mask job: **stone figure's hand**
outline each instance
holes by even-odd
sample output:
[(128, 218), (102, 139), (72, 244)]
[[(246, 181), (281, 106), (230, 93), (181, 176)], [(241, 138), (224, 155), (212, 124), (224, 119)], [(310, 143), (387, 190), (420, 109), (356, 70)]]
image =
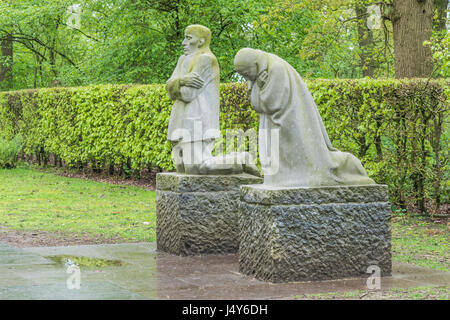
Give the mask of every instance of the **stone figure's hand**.
[(249, 80), (247, 83), (248, 83), (248, 91), (251, 92), (253, 88), (254, 82), (253, 82)]
[(256, 81), (259, 87), (262, 88), (266, 83), (268, 79), (268, 74), (266, 70), (263, 70), (259, 75)]
[(191, 87), (197, 89), (199, 89), (203, 87), (204, 82), (201, 78), (197, 73), (193, 72), (181, 78), (181, 86), (186, 86)]

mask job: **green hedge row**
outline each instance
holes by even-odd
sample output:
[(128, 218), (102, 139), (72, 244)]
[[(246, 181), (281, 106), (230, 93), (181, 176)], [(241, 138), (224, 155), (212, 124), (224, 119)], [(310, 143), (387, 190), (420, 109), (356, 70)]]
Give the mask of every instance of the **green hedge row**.
[[(404, 208), (411, 203), (423, 212), (429, 198), (437, 206), (448, 201), (449, 180), (448, 127), (448, 97), (450, 93), (448, 81), (406, 80), (362, 80), (321, 80), (307, 81), (334, 146), (342, 150), (351, 152), (361, 159), (370, 176), (380, 183), (389, 184), (392, 201)], [(58, 88), (9, 92), (0, 92), (0, 136), (10, 139), (18, 134), (22, 135), (25, 154), (34, 154), (45, 159), (51, 154), (71, 166), (91, 166), (95, 169), (125, 167), (137, 170), (154, 167), (169, 170), (174, 169), (170, 158), (171, 146), (165, 139), (172, 102), (168, 97), (163, 85), (100, 85), (77, 88)], [(221, 130), (236, 128), (247, 130), (258, 126), (258, 118), (248, 102), (248, 93), (245, 84), (221, 84)]]

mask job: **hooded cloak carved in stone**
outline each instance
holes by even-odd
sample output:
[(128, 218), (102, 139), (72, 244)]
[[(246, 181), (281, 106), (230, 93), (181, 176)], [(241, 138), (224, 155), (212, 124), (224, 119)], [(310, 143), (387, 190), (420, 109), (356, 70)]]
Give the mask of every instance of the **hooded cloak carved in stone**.
[(340, 151), (334, 148), (331, 143), (313, 98), (299, 74), (292, 66), (278, 56), (258, 50), (246, 48), (239, 51), (234, 60), (236, 70), (248, 80), (251, 93), (251, 102), (255, 110), (260, 114), (259, 135), (259, 145), (260, 159), (264, 175), (264, 184), (275, 186), (321, 186), (374, 184), (373, 180), (369, 178), (359, 159), (349, 153)]

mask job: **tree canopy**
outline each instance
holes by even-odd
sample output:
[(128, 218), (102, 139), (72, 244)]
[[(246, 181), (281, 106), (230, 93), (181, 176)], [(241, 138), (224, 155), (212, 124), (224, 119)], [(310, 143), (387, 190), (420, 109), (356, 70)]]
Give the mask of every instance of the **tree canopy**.
[[(80, 0), (75, 3), (71, 0), (0, 0), (0, 37), (1, 45), (0, 68), (0, 90), (7, 90), (56, 86), (75, 86), (104, 83), (164, 83), (169, 77), (182, 50), (181, 44), (185, 27), (191, 24), (203, 24), (211, 29), (213, 36), (211, 48), (217, 57), (221, 68), (221, 81), (225, 82), (237, 80), (233, 65), (233, 56), (241, 47), (253, 47), (279, 55), (295, 67), (303, 76), (311, 78), (332, 78), (391, 77), (395, 76), (394, 25), (402, 18), (395, 14), (395, 7), (406, 0), (194, 0)], [(433, 76), (448, 77), (448, 34), (446, 26), (446, 16), (447, 0), (435, 0), (431, 6), (428, 0), (423, 0), (433, 11), (429, 14), (434, 32), (427, 43), (423, 55), (435, 56)]]

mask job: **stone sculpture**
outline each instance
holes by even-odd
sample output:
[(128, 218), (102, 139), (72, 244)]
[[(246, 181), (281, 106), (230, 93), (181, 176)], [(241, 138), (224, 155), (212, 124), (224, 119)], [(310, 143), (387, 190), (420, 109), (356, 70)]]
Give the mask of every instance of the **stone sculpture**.
[(173, 154), (176, 167), (178, 173), (184, 173), (199, 174), (199, 166), (205, 158), (210, 158), (214, 140), (220, 136), (219, 125), (219, 66), (216, 58), (209, 48), (211, 33), (208, 28), (198, 25), (191, 25), (186, 28), (183, 42), (184, 54), (179, 59), (176, 67), (166, 85), (166, 89), (171, 99), (175, 101), (171, 113), (168, 130), (168, 140), (174, 143)]
[(240, 230), (239, 258), (240, 272), (265, 281), (280, 282), (320, 280), (365, 276), (369, 267), (375, 265), (380, 269), (382, 277), (390, 275), (392, 270), (390, 221), (391, 211), (386, 185), (377, 185), (367, 175), (359, 160), (351, 154), (339, 151), (332, 146), (317, 108), (309, 91), (296, 70), (281, 58), (263, 51), (245, 48), (239, 51), (234, 60), (236, 71), (249, 81), (252, 105), (260, 115), (259, 140), (259, 152), (264, 175), (264, 184), (240, 186), (239, 224)]
[(174, 144), (173, 155), (177, 172), (157, 173), (156, 181), (157, 250), (178, 255), (224, 254), (236, 253), (239, 247), (239, 228), (238, 224), (240, 185), (262, 183), (258, 169), (251, 161), (249, 152), (237, 152), (212, 157), (212, 151), (216, 139), (220, 137), (219, 124), (219, 68), (217, 60), (209, 48), (211, 33), (208, 28), (198, 25), (193, 25), (186, 28), (183, 43), (185, 54), (181, 56), (171, 77), (165, 85), (170, 98), (175, 101), (171, 113), (167, 138)]
[(172, 153), (177, 173), (196, 174), (238, 174), (244, 172), (259, 176), (259, 171), (247, 153), (242, 153), (235, 156), (230, 155), (225, 157), (212, 157), (212, 151), (215, 140), (220, 137), (219, 122), (219, 92), (220, 78), (218, 61), (210, 49), (211, 32), (207, 27), (199, 25), (190, 25), (185, 30), (185, 37), (183, 41), (184, 53), (179, 59), (176, 67), (171, 77), (166, 83), (166, 89), (171, 99), (175, 101), (170, 116), (167, 138), (174, 144)]
[(374, 184), (373, 180), (369, 178), (360, 161), (350, 153), (342, 152), (334, 148), (331, 143), (315, 103), (302, 78), (294, 68), (278, 56), (258, 50), (247, 48), (243, 48), (236, 55), (234, 61), (236, 71), (249, 81), (249, 86), (253, 108), (260, 114), (259, 137), (259, 150), (265, 185), (288, 186), (321, 186), (344, 185), (359, 185)]

